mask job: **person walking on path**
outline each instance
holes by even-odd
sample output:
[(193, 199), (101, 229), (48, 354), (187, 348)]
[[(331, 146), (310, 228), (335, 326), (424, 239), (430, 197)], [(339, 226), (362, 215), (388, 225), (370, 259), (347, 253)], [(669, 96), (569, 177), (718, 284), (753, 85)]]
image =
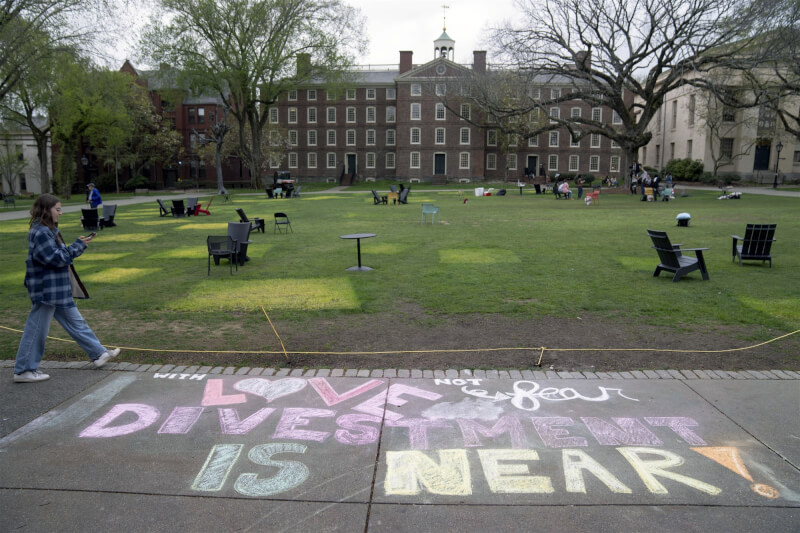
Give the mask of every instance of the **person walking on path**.
[[(32, 305), (17, 352), (13, 380), (18, 383), (37, 382), (49, 379), (49, 375), (37, 371), (44, 354), (45, 344), (52, 319), (56, 319), (59, 323), (90, 357), (96, 367), (102, 367), (112, 358), (119, 354), (120, 349), (108, 350), (101, 344), (78, 310), (73, 298), (73, 280), (82, 293), (84, 288), (70, 270), (74, 258), (82, 254), (94, 235), (80, 237), (67, 247), (56, 225), (63, 209), (57, 197), (49, 194), (43, 194), (36, 199), (31, 209), (30, 229), (28, 236), (28, 255), (26, 261), (25, 285), (28, 290)], [(75, 297), (89, 297), (85, 294), (75, 294)]]
[(584, 180), (580, 177), (578, 177), (576, 181), (578, 192), (577, 198), (579, 199), (582, 198), (583, 194), (583, 190)]
[(89, 196), (88, 200), (90, 204), (91, 208), (96, 208), (102, 204), (102, 199), (100, 194), (93, 183), (89, 183), (87, 186), (89, 189)]

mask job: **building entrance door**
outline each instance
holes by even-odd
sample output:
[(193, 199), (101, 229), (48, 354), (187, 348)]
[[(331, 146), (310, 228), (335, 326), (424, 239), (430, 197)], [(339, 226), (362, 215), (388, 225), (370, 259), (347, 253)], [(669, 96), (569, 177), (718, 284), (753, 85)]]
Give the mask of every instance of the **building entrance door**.
[(527, 158), (527, 165), (528, 171), (530, 175), (535, 176), (537, 172), (538, 164), (538, 156), (528, 155)]
[(434, 175), (441, 175), (445, 174), (446, 170), (446, 154), (435, 154), (434, 165)]
[(758, 141), (758, 142), (755, 148), (754, 159), (754, 165), (753, 170), (769, 170), (769, 166), (771, 147), (769, 141)]

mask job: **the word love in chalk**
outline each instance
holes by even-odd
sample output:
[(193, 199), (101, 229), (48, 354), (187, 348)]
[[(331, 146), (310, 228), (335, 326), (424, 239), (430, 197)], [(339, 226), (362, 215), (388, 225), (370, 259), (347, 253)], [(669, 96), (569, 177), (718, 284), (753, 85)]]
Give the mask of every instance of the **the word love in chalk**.
[(234, 388), (239, 391), (252, 394), (263, 397), (269, 402), (285, 396), (290, 395), (299, 391), (306, 387), (306, 380), (298, 378), (285, 378), (274, 381), (269, 381), (262, 378), (252, 378), (240, 381), (234, 384)]

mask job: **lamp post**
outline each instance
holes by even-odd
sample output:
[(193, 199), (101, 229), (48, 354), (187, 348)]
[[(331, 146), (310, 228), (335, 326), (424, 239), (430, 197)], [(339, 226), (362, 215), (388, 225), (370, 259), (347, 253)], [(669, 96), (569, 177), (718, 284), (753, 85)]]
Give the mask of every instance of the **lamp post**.
[(779, 170), (780, 154), (783, 147), (782, 143), (779, 141), (776, 146), (777, 155), (776, 160), (776, 167), (774, 180), (773, 184), (773, 188), (777, 188), (778, 176)]

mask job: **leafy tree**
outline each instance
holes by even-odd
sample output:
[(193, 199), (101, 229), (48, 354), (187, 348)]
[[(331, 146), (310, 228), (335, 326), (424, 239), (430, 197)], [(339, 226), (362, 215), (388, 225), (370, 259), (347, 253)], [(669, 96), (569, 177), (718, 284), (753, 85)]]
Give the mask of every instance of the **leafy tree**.
[[(590, 115), (557, 117), (549, 127), (566, 127), (574, 139), (596, 133), (618, 142), (625, 154), (624, 169), (635, 160), (637, 150), (648, 143), (652, 135), (646, 127), (660, 108), (668, 92), (687, 83), (686, 73), (703, 71), (748, 48), (756, 38), (752, 33), (754, 0), (568, 0), (524, 0), (519, 3), (522, 11), (517, 23), (509, 22), (493, 31), (492, 40), (502, 61), (511, 69), (517, 72), (523, 86), (568, 86), (556, 94), (541, 94), (538, 100), (532, 97), (519, 101), (514, 112), (524, 115), (537, 107), (544, 110), (563, 102), (584, 102), (594, 107), (608, 107), (615, 115), (615, 121), (599, 120)], [(488, 99), (481, 104), (491, 111), (499, 106), (497, 102)]]
[(208, 136), (208, 142), (200, 148), (198, 152), (201, 158), (210, 163), (214, 162), (216, 170), (218, 194), (222, 195), (227, 194), (227, 190), (224, 185), (222, 161), (231, 153), (226, 151), (226, 140), (228, 135), (231, 131), (232, 127), (228, 122), (228, 109), (223, 107), (223, 115), (220, 121), (218, 115), (215, 123), (211, 124), (206, 131)]
[(257, 186), (264, 161), (262, 134), (268, 121), (269, 107), (276, 102), (281, 94), (314, 77), (324, 77), (330, 80), (340, 79), (351, 61), (351, 51), (360, 48), (362, 41), (361, 22), (357, 16), (357, 11), (338, 0), (160, 0), (166, 22), (155, 19), (141, 41), (141, 48), (145, 56), (155, 61), (166, 61), (178, 67), (192, 89), (200, 90), (211, 89), (217, 93), (239, 126), (239, 142), (242, 158), (251, 171), (253, 184)]

